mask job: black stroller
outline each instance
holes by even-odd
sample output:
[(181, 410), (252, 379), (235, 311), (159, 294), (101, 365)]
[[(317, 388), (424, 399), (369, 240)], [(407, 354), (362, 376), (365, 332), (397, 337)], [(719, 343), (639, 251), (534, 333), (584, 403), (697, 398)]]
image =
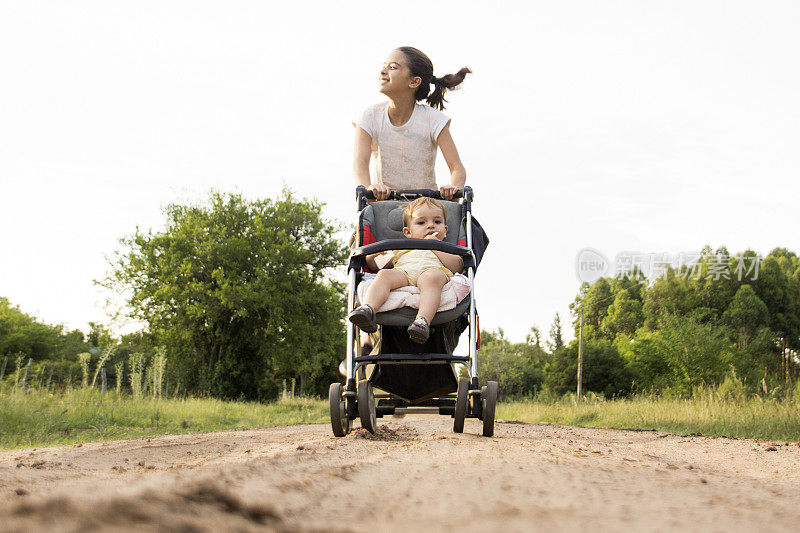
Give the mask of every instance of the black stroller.
[[(469, 283), (471, 293), (451, 310), (438, 312), (431, 322), (431, 335), (423, 345), (411, 342), (405, 330), (415, 319), (418, 310), (406, 307), (376, 314), (381, 333), (379, 347), (370, 355), (361, 355), (361, 337), (353, 324), (347, 321), (346, 384), (332, 383), (329, 390), (331, 423), (334, 435), (340, 438), (350, 432), (353, 420), (359, 417), (361, 426), (372, 433), (376, 432), (376, 419), (391, 414), (422, 413), (449, 415), (454, 418), (454, 432), (462, 433), (466, 417), (482, 419), (484, 436), (493, 436), (498, 383), (490, 380), (484, 388), (479, 386), (476, 355), (479, 347), (479, 330), (474, 291), (474, 274), (488, 240), (471, 213), (473, 194), (469, 186), (456, 194), (460, 202), (442, 201), (447, 211), (448, 231), (443, 241), (404, 238), (402, 232), (402, 212), (407, 202), (423, 196), (440, 199), (440, 192), (432, 190), (394, 191), (387, 201), (366, 203), (375, 196), (360, 185), (356, 190), (359, 217), (356, 246), (351, 255), (348, 267), (347, 313), (356, 308), (356, 289), (364, 275), (367, 255), (389, 250), (420, 249), (437, 250), (461, 256)], [(463, 330), (469, 330), (469, 355), (452, 355)], [(466, 367), (469, 377), (458, 377), (457, 368)], [(377, 388), (384, 393), (373, 393)]]

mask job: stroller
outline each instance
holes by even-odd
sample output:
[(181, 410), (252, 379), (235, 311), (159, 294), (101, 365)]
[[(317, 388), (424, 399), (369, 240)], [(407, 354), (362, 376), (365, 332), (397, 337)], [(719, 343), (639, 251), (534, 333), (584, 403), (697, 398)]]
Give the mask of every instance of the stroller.
[[(473, 193), (469, 186), (455, 195), (461, 202), (442, 201), (447, 211), (448, 231), (443, 241), (404, 238), (402, 234), (402, 212), (407, 202), (423, 196), (440, 199), (439, 191), (429, 190), (394, 191), (387, 201), (366, 203), (375, 196), (361, 185), (356, 189), (359, 217), (356, 248), (351, 253), (348, 268), (347, 295), (347, 314), (356, 307), (357, 287), (364, 277), (367, 255), (389, 250), (420, 249), (437, 250), (461, 256), (469, 283), (470, 293), (453, 309), (438, 312), (431, 322), (431, 335), (423, 345), (411, 342), (405, 329), (415, 320), (417, 310), (407, 307), (376, 313), (381, 335), (379, 349), (368, 355), (361, 355), (361, 338), (355, 325), (347, 321), (346, 383), (332, 383), (329, 389), (331, 426), (335, 436), (342, 437), (351, 431), (353, 419), (359, 418), (362, 427), (374, 434), (378, 419), (386, 415), (414, 413), (449, 415), (454, 418), (453, 431), (461, 434), (467, 417), (483, 420), (483, 436), (493, 436), (498, 383), (490, 380), (483, 388), (479, 386), (476, 354), (480, 346), (478, 318), (475, 305), (474, 286), (475, 271), (488, 241), (479, 224), (473, 220), (471, 212)], [(468, 329), (470, 355), (453, 355), (460, 334)], [(469, 377), (459, 377), (457, 369), (465, 367)]]

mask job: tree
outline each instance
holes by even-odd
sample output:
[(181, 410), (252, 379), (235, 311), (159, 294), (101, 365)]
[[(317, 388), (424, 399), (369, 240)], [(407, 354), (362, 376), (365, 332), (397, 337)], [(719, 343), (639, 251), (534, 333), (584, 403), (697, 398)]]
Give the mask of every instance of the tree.
[(651, 357), (656, 356), (664, 361), (669, 369), (670, 376), (668, 380), (670, 387), (684, 394), (690, 394), (694, 387), (703, 384), (711, 384), (718, 383), (729, 369), (732, 362), (734, 349), (729, 339), (729, 333), (726, 329), (710, 323), (701, 323), (690, 317), (668, 316), (665, 321), (665, 325), (652, 338), (651, 348), (656, 351)]
[(530, 333), (526, 337), (526, 342), (529, 344), (534, 344), (537, 348), (541, 348), (541, 332), (538, 326), (534, 325), (530, 329)]
[(579, 293), (574, 302), (569, 306), (574, 319), (575, 336), (578, 337), (580, 324), (580, 311), (582, 306), (584, 313), (584, 338), (595, 338), (600, 331), (602, 323), (614, 298), (609, 278), (600, 278), (591, 285), (584, 283)]
[(53, 326), (42, 323), (35, 318), (23, 312), (16, 306), (12, 306), (7, 298), (0, 297), (0, 356), (8, 356), (14, 354), (21, 354), (26, 358), (31, 358), (38, 361), (56, 356), (59, 347), (62, 341), (62, 328), (58, 326)]
[(766, 326), (769, 316), (767, 307), (757, 296), (750, 285), (745, 284), (740, 287), (723, 315), (723, 321), (737, 332), (737, 344), (740, 349), (745, 346), (750, 338), (754, 335), (758, 328)]
[(606, 339), (613, 340), (617, 334), (622, 333), (632, 335), (641, 324), (642, 320), (642, 305), (640, 301), (632, 298), (626, 288), (617, 293), (613, 303), (608, 309), (607, 315), (602, 322), (601, 328), (603, 335)]
[[(631, 392), (634, 380), (634, 376), (627, 366), (625, 361), (611, 342), (604, 339), (589, 339), (584, 342), (584, 356), (582, 377), (584, 390), (602, 394), (607, 397), (624, 396)], [(578, 340), (571, 342), (569, 346), (554, 354), (546, 378), (547, 385), (555, 392), (559, 394), (577, 391)]]
[(497, 380), (501, 385), (500, 391), (503, 397), (518, 397), (532, 395), (541, 390), (546, 354), (535, 342), (530, 336), (525, 343), (511, 343), (505, 336), (501, 327), (495, 332), (481, 331), (482, 343), (479, 360), (479, 373), (482, 380)]
[(137, 232), (121, 240), (122, 248), (104, 285), (128, 293), (129, 315), (148, 324), (149, 333), (168, 350), (169, 360), (177, 365), (178, 378), (186, 389), (231, 398), (267, 399), (277, 394), (276, 383), (280, 378), (299, 377), (302, 389), (309, 383), (315, 392), (323, 392), (322, 378), (330, 376), (343, 352), (343, 291), (330, 277), (331, 268), (341, 265), (346, 257), (345, 247), (333, 236), (338, 227), (322, 217), (320, 202), (296, 199), (285, 189), (278, 200), (246, 201), (241, 195), (212, 192), (206, 205), (169, 205), (165, 207), (166, 229), (161, 232)]
[(556, 313), (553, 323), (550, 329), (550, 338), (548, 341), (548, 345), (552, 352), (556, 352), (564, 347), (562, 332), (562, 327), (559, 313)]

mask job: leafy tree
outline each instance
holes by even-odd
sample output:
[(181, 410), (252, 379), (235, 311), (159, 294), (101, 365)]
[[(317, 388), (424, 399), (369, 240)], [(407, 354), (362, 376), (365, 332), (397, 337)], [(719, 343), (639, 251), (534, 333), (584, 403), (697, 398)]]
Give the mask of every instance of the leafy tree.
[(206, 205), (169, 205), (165, 207), (166, 229), (160, 232), (137, 232), (121, 240), (124, 250), (119, 253), (104, 285), (128, 293), (129, 315), (148, 324), (149, 333), (168, 350), (168, 356), (185, 388), (224, 397), (269, 398), (277, 394), (277, 380), (297, 376), (306, 392), (322, 393), (343, 352), (343, 290), (330, 280), (329, 271), (343, 263), (347, 250), (333, 235), (338, 228), (322, 217), (321, 206), (317, 201), (296, 200), (287, 189), (277, 200), (246, 201), (241, 195), (212, 192)]
[(671, 315), (683, 315), (687, 314), (699, 306), (697, 296), (692, 283), (686, 274), (686, 268), (677, 269), (669, 267), (664, 276), (654, 281), (651, 287), (645, 291), (643, 305), (644, 326), (651, 330), (655, 330), (661, 326), (665, 317)]
[(86, 336), (88, 342), (92, 347), (99, 348), (104, 348), (115, 343), (113, 336), (109, 329), (103, 325), (92, 322), (89, 322), (90, 330), (89, 334)]
[(560, 316), (557, 312), (552, 323), (550, 330), (550, 337), (548, 341), (548, 345), (550, 349), (554, 352), (559, 350), (564, 347), (562, 332), (562, 328)]
[(505, 397), (516, 397), (532, 395), (541, 390), (544, 377), (544, 366), (548, 355), (540, 348), (530, 336), (525, 343), (511, 343), (505, 336), (503, 331), (500, 327), (497, 332), (481, 331), (482, 342), (479, 360), (481, 378), (485, 380), (496, 380), (501, 384), (500, 393)]
[(530, 329), (530, 333), (526, 337), (526, 343), (535, 345), (536, 347), (541, 349), (541, 332), (538, 326), (534, 325)]
[[(584, 342), (583, 355), (583, 366), (582, 377), (584, 390), (602, 394), (607, 397), (624, 396), (631, 392), (634, 380), (634, 375), (627, 367), (626, 361), (621, 357), (613, 343), (605, 339), (589, 339)], [(552, 362), (548, 370), (546, 381), (551, 390), (559, 394), (577, 391), (578, 341), (576, 340), (562, 350), (553, 354)]]
[(723, 321), (738, 333), (738, 339), (737, 343), (740, 348), (746, 345), (749, 338), (755, 333), (758, 328), (765, 326), (768, 320), (768, 313), (767, 306), (758, 298), (750, 285), (745, 284), (740, 287), (723, 315)]
[[(656, 351), (647, 355), (651, 361), (650, 368), (663, 368), (661, 363), (652, 361), (662, 360), (669, 369), (669, 378), (665, 381), (681, 393), (688, 394), (698, 385), (716, 383), (721, 380), (733, 361), (734, 348), (729, 339), (729, 332), (724, 328), (710, 324), (701, 323), (690, 317), (681, 317), (671, 316), (666, 318), (665, 325), (656, 334), (650, 337), (650, 348)], [(658, 381), (652, 376), (642, 376), (642, 380), (653, 382)]]
[(604, 337), (608, 339), (614, 339), (618, 333), (622, 333), (632, 335), (641, 324), (642, 320), (642, 305), (640, 301), (631, 297), (628, 289), (623, 289), (617, 293), (613, 303), (608, 309), (607, 315), (602, 322), (601, 329)]
[(9, 356), (13, 354), (22, 354), (24, 358), (31, 358), (35, 360), (42, 360), (55, 356), (60, 345), (62, 328), (45, 324), (21, 311), (17, 306), (12, 306), (7, 298), (0, 297), (0, 356)]
[(579, 336), (581, 306), (583, 307), (584, 317), (584, 338), (593, 338), (599, 334), (603, 320), (607, 314), (608, 308), (613, 301), (614, 295), (611, 288), (611, 280), (607, 278), (601, 278), (592, 284), (583, 283), (580, 291), (574, 302), (569, 307), (574, 318), (575, 338)]

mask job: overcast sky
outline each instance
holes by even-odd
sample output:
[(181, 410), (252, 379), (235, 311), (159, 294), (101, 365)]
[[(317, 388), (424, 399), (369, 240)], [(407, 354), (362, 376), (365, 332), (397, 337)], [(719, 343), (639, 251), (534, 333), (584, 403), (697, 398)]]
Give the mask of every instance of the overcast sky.
[[(574, 259), (581, 249), (591, 246), (612, 259), (621, 250), (674, 254), (725, 245), (733, 252), (751, 248), (763, 254), (780, 245), (800, 252), (797, 229), (800, 156), (800, 70), (796, 67), (800, 40), (800, 5), (795, 2), (672, 1), (668, 2), (301, 2), (148, 2), (36, 2), (0, 1), (0, 295), (40, 319), (86, 330), (88, 321), (107, 322), (103, 292), (91, 284), (108, 270), (105, 256), (117, 249), (117, 240), (139, 228), (162, 228), (162, 205), (203, 198), (209, 190), (238, 191), (252, 199), (276, 196), (284, 185), (325, 202), (327, 216), (353, 222), (352, 120), (363, 108), (384, 98), (377, 91), (378, 69), (388, 52), (401, 44), (418, 47), (432, 58), (437, 77), (467, 65), (475, 72), (447, 99), (452, 132), (477, 198), (473, 209), (492, 240), (477, 278), (476, 294), (483, 328), (503, 327), (512, 340), (522, 340), (533, 323), (547, 331), (556, 312), (569, 324), (568, 306), (579, 288)], [(436, 167), (440, 184), (450, 180), (441, 154)]]

